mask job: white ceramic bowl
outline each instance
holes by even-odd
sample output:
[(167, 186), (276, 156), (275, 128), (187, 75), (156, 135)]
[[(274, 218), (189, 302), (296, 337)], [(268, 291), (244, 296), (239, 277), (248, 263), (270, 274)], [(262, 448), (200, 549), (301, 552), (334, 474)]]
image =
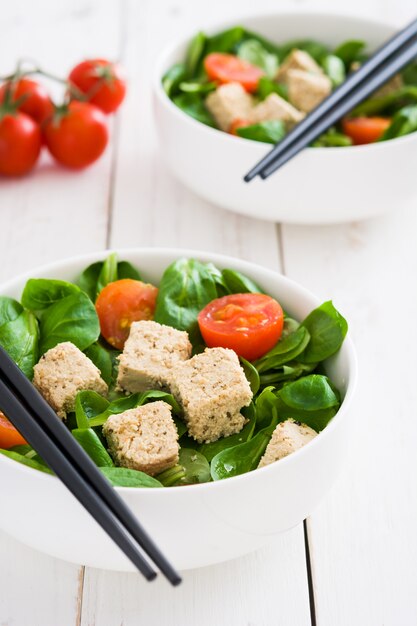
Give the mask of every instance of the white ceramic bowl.
[[(198, 195), (224, 208), (257, 218), (292, 223), (324, 224), (364, 219), (403, 206), (415, 193), (415, 159), (417, 152), (417, 133), (384, 143), (344, 148), (308, 148), (266, 181), (257, 178), (249, 184), (243, 182), (243, 175), (270, 150), (271, 146), (239, 138), (201, 124), (184, 113), (171, 102), (162, 88), (161, 78), (169, 67), (183, 59), (190, 37), (182, 39), (162, 54), (156, 65), (153, 78), (155, 114), (162, 152), (175, 175)], [(323, 13), (287, 12), (278, 10), (272, 14), (236, 19), (207, 28), (205, 23), (199, 26), (209, 34), (240, 24), (278, 43), (301, 38), (313, 38), (334, 47), (348, 38), (363, 39), (371, 51), (394, 33), (394, 27), (373, 20), (337, 14)]]
[[(331, 486), (343, 462), (352, 418), (348, 411), (356, 380), (355, 353), (348, 336), (337, 356), (328, 361), (328, 373), (344, 396), (340, 410), (322, 433), (304, 448), (277, 463), (241, 476), (207, 484), (161, 489), (117, 488), (119, 492), (178, 569), (194, 568), (231, 559), (255, 549), (268, 542), (269, 538), (298, 524), (308, 515)], [(19, 540), (37, 549), (63, 559), (96, 567), (120, 570), (132, 570), (131, 564), (57, 478), (31, 469), (0, 455), (0, 491), (2, 495), (1, 528)], [(119, 250), (119, 257), (130, 261), (141, 269), (145, 278), (157, 283), (168, 264), (181, 256), (193, 257), (244, 272), (280, 301), (284, 308), (295, 318), (302, 319), (319, 304), (318, 299), (304, 288), (275, 272), (250, 263), (223, 256), (193, 251), (163, 249)], [(100, 252), (44, 266), (1, 286), (0, 293), (18, 298), (28, 277), (58, 278), (73, 281), (87, 265), (104, 257), (104, 253)]]

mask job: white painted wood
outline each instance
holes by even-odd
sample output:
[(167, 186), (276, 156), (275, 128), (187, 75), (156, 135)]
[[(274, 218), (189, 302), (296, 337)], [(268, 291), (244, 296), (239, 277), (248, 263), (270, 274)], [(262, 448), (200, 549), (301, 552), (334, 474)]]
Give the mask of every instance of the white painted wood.
[[(20, 179), (0, 179), (0, 279), (5, 279), (43, 263), (105, 246), (109, 203), (109, 186), (112, 152), (111, 146), (98, 164), (84, 172), (74, 173), (58, 167), (44, 154), (41, 163), (30, 176)], [(61, 0), (57, 2), (42, 0), (36, 3), (26, 2), (2, 3), (0, 22), (0, 75), (9, 73), (18, 57), (34, 57), (49, 70), (65, 76), (70, 67), (86, 56), (96, 55), (119, 56), (119, 5), (109, 0)], [(50, 558), (20, 544), (0, 532), (0, 625), (5, 626), (68, 626), (79, 622), (81, 608), (83, 568)], [(2, 501), (0, 507), (9, 506), (14, 504)]]

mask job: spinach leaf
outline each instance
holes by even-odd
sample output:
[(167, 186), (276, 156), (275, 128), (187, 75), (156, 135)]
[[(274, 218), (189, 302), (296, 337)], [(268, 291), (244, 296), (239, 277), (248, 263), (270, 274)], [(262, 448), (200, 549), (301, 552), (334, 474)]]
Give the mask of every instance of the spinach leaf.
[(414, 62), (407, 66), (402, 72), (402, 78), (406, 85), (416, 85), (417, 87), (417, 62)]
[(98, 467), (113, 467), (114, 464), (110, 456), (97, 435), (91, 428), (81, 428), (72, 430), (72, 434), (77, 441), (88, 455)]
[(140, 471), (119, 467), (100, 467), (100, 470), (106, 477), (113, 486), (120, 487), (129, 487), (136, 488), (140, 487), (149, 488), (158, 488), (163, 486), (158, 480)]
[(238, 57), (247, 62), (262, 69), (265, 73), (271, 79), (275, 77), (278, 69), (278, 58), (275, 54), (268, 52), (258, 40), (254, 39), (247, 39), (240, 44), (237, 55)]
[(256, 399), (254, 404), (255, 406), (256, 421), (255, 426), (256, 430), (261, 430), (269, 425), (274, 414), (276, 403), (277, 401), (274, 386), (268, 386), (262, 391)]
[(75, 285), (65, 281), (49, 279), (29, 279), (24, 288), (21, 299), (22, 306), (31, 311), (41, 311), (68, 296), (79, 292), (81, 290)]
[(399, 107), (415, 103), (417, 102), (417, 86), (406, 85), (384, 96), (370, 98), (357, 106), (351, 113), (351, 117), (364, 116), (370, 116), (381, 113), (395, 112)]
[(170, 68), (164, 75), (162, 79), (162, 83), (165, 93), (170, 97), (177, 93), (179, 85), (186, 77), (186, 73), (185, 64), (181, 63), (177, 63)]
[(351, 138), (333, 128), (331, 128), (312, 143), (312, 147), (344, 147), (351, 146), (353, 142)]
[(99, 322), (95, 308), (90, 298), (84, 293), (80, 291), (64, 298), (49, 307), (43, 314), (40, 323), (40, 353), (42, 354), (59, 343), (69, 341), (78, 347), (82, 351), (92, 344), (98, 339), (100, 332)]
[(217, 297), (216, 283), (210, 268), (205, 264), (193, 259), (182, 258), (174, 262), (165, 270), (160, 283), (154, 318), (157, 322), (171, 326), (180, 330), (185, 330), (192, 334), (197, 330), (197, 317), (199, 312), (210, 302)]
[(237, 132), (238, 136), (255, 141), (275, 144), (282, 140), (286, 133), (285, 126), (282, 120), (270, 120), (244, 127), (237, 128)]
[(282, 99), (288, 100), (288, 90), (286, 86), (282, 84), (278, 83), (271, 79), (266, 76), (264, 76), (259, 79), (257, 90), (256, 93), (260, 100), (264, 100), (266, 97), (272, 93), (277, 93)]
[(316, 369), (317, 365), (316, 363), (309, 364), (301, 363), (297, 361), (290, 361), (279, 368), (265, 372), (260, 374), (260, 383), (261, 387), (273, 385), (277, 387), (286, 382), (293, 380), (310, 373)]
[(346, 77), (345, 65), (341, 58), (333, 54), (329, 54), (324, 57), (321, 62), (321, 65), (325, 73), (330, 79), (333, 87), (337, 87), (345, 81)]
[[(99, 342), (95, 342), (84, 351), (86, 355), (96, 366), (100, 370), (101, 376), (109, 387), (113, 378), (113, 360), (111, 352), (102, 346)], [(117, 354), (116, 350), (112, 353)]]
[(205, 81), (185, 81), (181, 82), (179, 86), (180, 90), (186, 93), (195, 94), (207, 94), (212, 91), (216, 89), (217, 85), (215, 82), (209, 82)]
[(317, 374), (312, 374), (285, 385), (277, 394), (277, 400), (275, 406), (281, 422), (290, 417), (308, 425), (317, 432), (322, 430), (336, 413), (340, 405), (340, 401), (339, 396), (330, 384), (329, 379), (325, 376)]
[[(151, 390), (141, 393), (137, 393), (117, 399), (107, 405), (100, 413), (96, 413), (90, 420), (89, 423), (90, 427), (102, 426), (111, 414), (119, 414), (130, 409), (136, 408), (153, 401), (163, 401), (171, 405), (173, 409), (173, 413), (177, 415), (181, 415), (182, 411), (176, 400), (171, 394), (157, 390)], [(97, 399), (91, 398), (96, 402), (97, 402)], [(89, 394), (94, 392), (85, 392)], [(83, 409), (86, 413), (86, 408)], [(92, 409), (95, 410), (93, 405)]]
[(256, 40), (266, 51), (275, 55), (279, 60), (283, 58), (282, 51), (281, 47), (272, 42), (268, 39), (258, 34), (251, 31), (245, 30), (244, 33), (244, 39)]
[(214, 457), (222, 451), (236, 446), (251, 439), (254, 431), (256, 419), (256, 412), (253, 403), (245, 408), (250, 410), (246, 415), (248, 421), (240, 432), (220, 439), (214, 442), (199, 445), (198, 451), (210, 462)]
[(117, 279), (119, 280), (127, 278), (135, 280), (141, 280), (141, 276), (139, 272), (130, 262), (124, 261), (119, 261), (117, 265)]
[(33, 459), (25, 456), (19, 453), (12, 450), (8, 450), (0, 449), (0, 453), (9, 458), (22, 464), (32, 468), (49, 474), (53, 474), (52, 470), (48, 466)]
[(300, 326), (298, 329), (279, 340), (275, 347), (273, 348), (260, 359), (255, 362), (255, 367), (259, 373), (278, 368), (288, 362), (293, 360), (305, 350), (310, 340), (310, 335), (306, 327)]
[(247, 293), (264, 293), (258, 285), (253, 281), (244, 275), (237, 271), (228, 269), (224, 269), (221, 273), (222, 279), (225, 286), (228, 292), (232, 294)]
[(196, 72), (203, 55), (204, 50), (207, 39), (207, 36), (202, 32), (198, 32), (195, 36), (191, 41), (188, 47), (185, 64), (186, 74), (188, 78), (193, 77)]
[(104, 287), (110, 283), (118, 280), (117, 254), (111, 253), (105, 260), (102, 265), (100, 272), (98, 276), (97, 285), (97, 294), (99, 294)]
[(261, 430), (251, 439), (234, 447), (225, 449), (217, 454), (211, 461), (211, 475), (213, 480), (219, 480), (242, 474), (256, 469), (260, 460), (263, 455), (268, 444), (271, 436), (278, 422), (277, 414), (275, 409), (273, 409), (272, 419), (269, 425)]
[(97, 285), (100, 273), (103, 265), (103, 261), (99, 261), (92, 264), (85, 269), (80, 276), (77, 282), (82, 291), (84, 291), (90, 298), (94, 303), (98, 294), (97, 291)]
[[(33, 367), (37, 363), (39, 354), (39, 334), (38, 323), (33, 313), (23, 310), (18, 316), (5, 323), (0, 326), (0, 344), (28, 378), (32, 380), (33, 372)], [(3, 319), (6, 319), (6, 315), (14, 316), (18, 309), (9, 303), (8, 307), (2, 311)]]
[(240, 26), (237, 26), (221, 32), (211, 37), (207, 41), (204, 53), (207, 55), (213, 52), (218, 52), (231, 53), (235, 52), (237, 45), (245, 38), (245, 32), (244, 28)]
[(244, 371), (246, 377), (250, 385), (252, 392), (254, 396), (258, 391), (260, 386), (260, 382), (259, 375), (258, 371), (254, 365), (242, 357), (239, 357), (241, 365)]
[(411, 133), (417, 131), (417, 105), (401, 108), (394, 116), (390, 125), (381, 137), (380, 141), (384, 141), (406, 135)]
[(75, 404), (75, 415), (78, 429), (88, 429), (92, 426), (92, 419), (105, 412), (109, 406), (109, 402), (102, 396), (96, 392), (85, 390), (87, 391), (82, 391), (77, 394)]
[(179, 454), (179, 465), (183, 467), (184, 473), (183, 477), (180, 479), (179, 484), (193, 484), (209, 482), (211, 479), (209, 463), (204, 455), (193, 449), (181, 448)]
[(366, 45), (364, 41), (358, 40), (347, 40), (338, 46), (333, 52), (333, 54), (341, 59), (345, 65), (346, 69), (349, 70), (352, 63), (360, 59)]
[(173, 97), (174, 104), (180, 108), (185, 113), (200, 122), (212, 127), (216, 127), (216, 125), (213, 118), (205, 106), (203, 98), (203, 94), (195, 93), (182, 93)]
[(0, 326), (17, 319), (22, 312), (23, 308), (20, 303), (13, 299), (6, 296), (0, 296)]
[(336, 310), (331, 301), (327, 301), (310, 313), (302, 323), (301, 326), (307, 329), (310, 335), (310, 340), (304, 352), (300, 355), (299, 360), (305, 363), (317, 363), (326, 359), (337, 352), (341, 346), (346, 335), (348, 328), (347, 322), (340, 313)]

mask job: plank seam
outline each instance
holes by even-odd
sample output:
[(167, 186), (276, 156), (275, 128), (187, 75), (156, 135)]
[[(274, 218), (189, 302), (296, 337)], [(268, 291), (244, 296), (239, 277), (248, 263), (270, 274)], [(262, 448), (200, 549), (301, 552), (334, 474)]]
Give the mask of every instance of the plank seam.
[(313, 579), (311, 559), (308, 534), (307, 520), (305, 519), (303, 523), (304, 538), (305, 550), (306, 568), (308, 584), (309, 595), (309, 599), (311, 622), (311, 626), (317, 626), (316, 610)]
[(84, 588), (85, 572), (85, 566), (80, 566), (78, 577), (77, 605), (77, 609), (76, 616), (75, 626), (81, 626), (82, 613), (83, 603)]

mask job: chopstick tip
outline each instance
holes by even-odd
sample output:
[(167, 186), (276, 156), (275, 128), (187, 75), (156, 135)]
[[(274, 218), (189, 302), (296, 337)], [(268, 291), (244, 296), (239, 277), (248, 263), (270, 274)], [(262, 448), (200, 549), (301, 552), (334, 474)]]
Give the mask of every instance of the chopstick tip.
[(249, 182), (254, 178), (256, 174), (249, 172), (244, 176), (243, 180), (248, 183)]

